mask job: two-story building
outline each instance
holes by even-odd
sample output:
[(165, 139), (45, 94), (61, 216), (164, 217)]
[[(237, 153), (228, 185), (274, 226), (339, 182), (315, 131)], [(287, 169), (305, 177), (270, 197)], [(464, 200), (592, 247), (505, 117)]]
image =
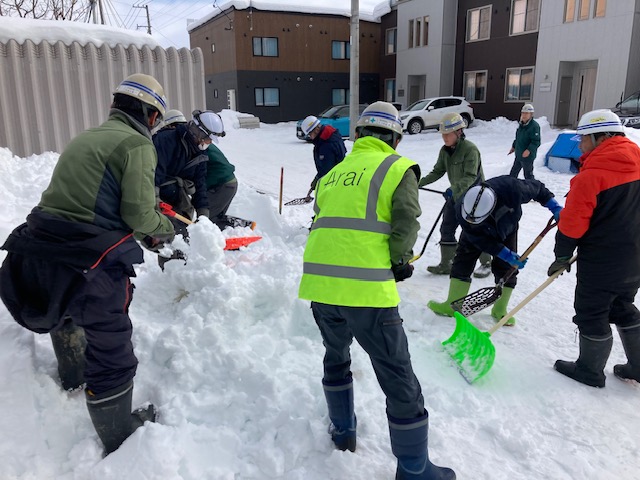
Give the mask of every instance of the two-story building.
[[(328, 14), (313, 14), (289, 11), (259, 10), (252, 7), (241, 9), (231, 6), (225, 10), (212, 14), (189, 27), (192, 48), (200, 47), (204, 54), (207, 107), (216, 110), (227, 108), (253, 113), (266, 122), (273, 122), (298, 119), (312, 113), (317, 113), (332, 105), (349, 103), (350, 39), (350, 19), (348, 15)], [(395, 77), (395, 66), (387, 62), (381, 70), (381, 59), (384, 47), (380, 21), (368, 21), (365, 16), (360, 23), (360, 58), (359, 93), (361, 103), (369, 103), (383, 98), (382, 79)]]

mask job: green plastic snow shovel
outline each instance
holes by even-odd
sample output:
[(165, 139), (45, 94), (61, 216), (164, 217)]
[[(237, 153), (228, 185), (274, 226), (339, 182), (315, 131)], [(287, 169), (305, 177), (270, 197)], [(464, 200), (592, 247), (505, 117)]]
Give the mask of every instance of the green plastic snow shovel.
[[(456, 321), (456, 326), (454, 332), (450, 338), (442, 342), (444, 349), (455, 361), (461, 374), (470, 385), (490, 371), (495, 359), (495, 348), (490, 339), (493, 334), (528, 303), (564, 272), (566, 268), (559, 270), (552, 275), (507, 314), (487, 332), (482, 332), (475, 326), (460, 312), (454, 312), (454, 317)], [(575, 262), (578, 257), (574, 255), (569, 261), (569, 265)]]

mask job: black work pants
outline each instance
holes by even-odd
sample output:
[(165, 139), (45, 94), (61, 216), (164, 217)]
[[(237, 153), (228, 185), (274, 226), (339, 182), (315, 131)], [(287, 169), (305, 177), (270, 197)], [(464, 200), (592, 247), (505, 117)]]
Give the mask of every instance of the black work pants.
[(387, 308), (354, 307), (338, 306), (312, 302), (311, 306), (315, 320), (320, 330), (326, 350), (324, 361), (324, 375), (323, 379), (325, 383), (337, 383), (351, 377), (351, 364), (350, 347), (354, 337), (369, 356), (380, 386), (385, 394), (388, 414), (396, 418), (403, 419), (416, 418), (424, 413), (424, 400), (419, 383), (413, 371), (406, 337), (397, 307)]
[(211, 221), (215, 223), (216, 219), (225, 215), (230, 206), (231, 203), (237, 192), (238, 187), (238, 183), (236, 179), (229, 181), (229, 182), (211, 187), (207, 191), (207, 195), (209, 206), (209, 217)]
[[(471, 276), (475, 268), (476, 263), (482, 253), (469, 239), (463, 230), (460, 238), (451, 269), (450, 277), (466, 282), (471, 282)], [(494, 256), (491, 263), (491, 270), (494, 275), (495, 282), (497, 283), (510, 271), (512, 267), (497, 256)], [(517, 253), (517, 230), (504, 240), (503, 245)], [(514, 288), (517, 283), (517, 278), (518, 270), (505, 282), (505, 287)]]
[(531, 155), (526, 158), (520, 158), (516, 157), (510, 172), (510, 176), (517, 178), (520, 170), (523, 170), (524, 178), (527, 179), (534, 180), (533, 169), (533, 165), (534, 159)]
[(455, 204), (454, 199), (450, 198), (446, 200), (443, 213), (442, 222), (440, 227), (441, 241), (442, 244), (456, 244), (456, 231), (459, 225), (455, 210)]
[(640, 286), (638, 282), (633, 282), (625, 284), (611, 285), (610, 283), (595, 281), (591, 275), (580, 275), (580, 261), (578, 258), (578, 274), (574, 304), (576, 314), (573, 320), (583, 335), (592, 336), (606, 335), (611, 333), (610, 323), (622, 328), (640, 324), (640, 313), (634, 303), (635, 297)]

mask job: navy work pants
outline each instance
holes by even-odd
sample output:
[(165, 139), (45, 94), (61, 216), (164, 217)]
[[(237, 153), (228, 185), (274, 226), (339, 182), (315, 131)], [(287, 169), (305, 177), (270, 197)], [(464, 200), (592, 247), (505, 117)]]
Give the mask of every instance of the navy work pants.
[[(451, 270), (450, 277), (466, 282), (471, 282), (471, 276), (473, 272), (477, 261), (482, 253), (469, 239), (463, 230), (456, 251)], [(491, 265), (491, 270), (494, 275), (495, 282), (497, 283), (511, 270), (511, 266), (502, 260), (498, 256), (494, 256)], [(503, 245), (517, 253), (517, 230), (504, 240)], [(511, 288), (515, 287), (517, 283), (517, 277), (518, 271), (516, 271), (506, 282), (504, 286)]]
[(315, 320), (320, 330), (326, 350), (324, 361), (324, 382), (331, 384), (339, 383), (351, 377), (351, 364), (350, 347), (354, 337), (369, 356), (379, 383), (386, 396), (387, 413), (393, 417), (403, 419), (416, 418), (424, 413), (424, 400), (419, 383), (413, 371), (406, 337), (397, 307), (387, 308), (355, 307), (337, 306), (313, 302), (311, 306)]

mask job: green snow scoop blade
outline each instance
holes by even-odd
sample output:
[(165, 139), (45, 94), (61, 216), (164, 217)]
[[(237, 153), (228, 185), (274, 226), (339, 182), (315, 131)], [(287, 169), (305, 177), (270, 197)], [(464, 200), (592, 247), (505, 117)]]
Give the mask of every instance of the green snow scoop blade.
[(459, 312), (454, 312), (454, 317), (456, 321), (456, 326), (454, 332), (450, 338), (442, 342), (445, 351), (450, 355), (457, 365), (461, 374), (469, 384), (471, 384), (486, 374), (491, 369), (495, 359), (495, 348), (490, 339), (490, 334), (487, 332), (483, 332), (469, 322), (469, 320)]

